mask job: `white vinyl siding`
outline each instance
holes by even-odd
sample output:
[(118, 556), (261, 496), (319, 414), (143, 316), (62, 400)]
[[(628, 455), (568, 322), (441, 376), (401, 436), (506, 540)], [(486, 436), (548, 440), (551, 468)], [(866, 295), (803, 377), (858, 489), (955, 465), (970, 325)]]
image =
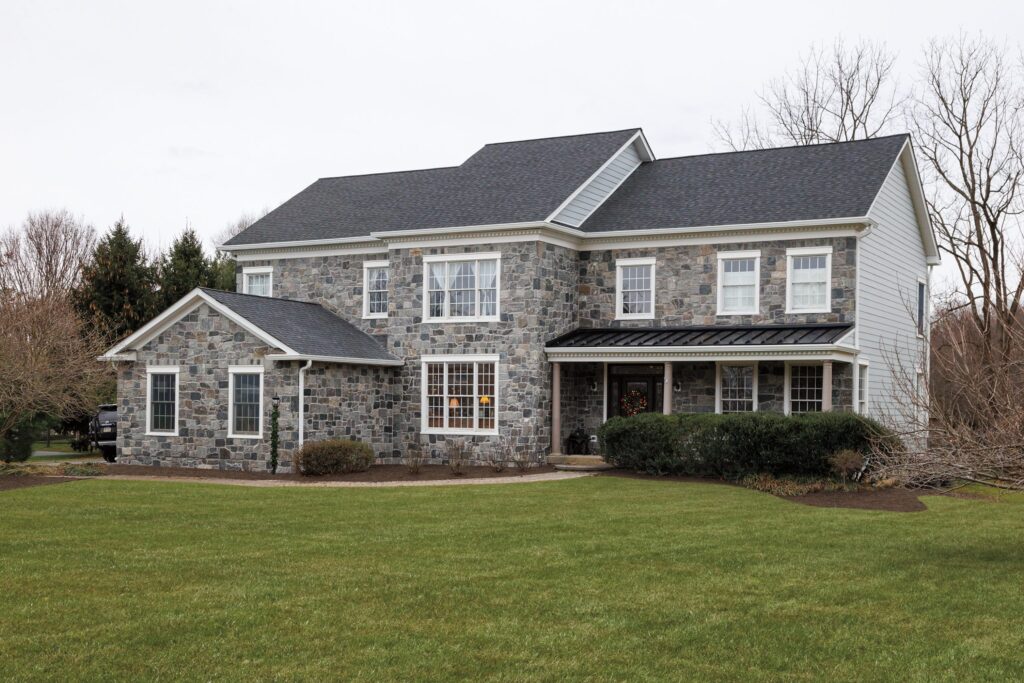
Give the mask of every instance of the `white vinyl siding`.
[(858, 240), (857, 266), (856, 339), (862, 357), (871, 367), (870, 401), (867, 408), (870, 417), (906, 419), (908, 397), (900, 395), (893, 365), (897, 358), (902, 367), (897, 370), (911, 385), (917, 368), (926, 367), (926, 340), (919, 338), (916, 318), (919, 280), (927, 281), (928, 273), (923, 246), (902, 162), (896, 162), (868, 215), (875, 223), (868, 234)]
[(574, 227), (579, 227), (621, 184), (641, 163), (636, 141), (625, 148), (566, 205), (552, 220)]

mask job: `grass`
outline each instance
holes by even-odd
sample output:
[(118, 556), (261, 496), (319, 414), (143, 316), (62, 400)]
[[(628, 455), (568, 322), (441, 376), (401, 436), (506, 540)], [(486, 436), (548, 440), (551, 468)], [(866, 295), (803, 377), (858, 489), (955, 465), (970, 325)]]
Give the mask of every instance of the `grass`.
[(1024, 677), (1024, 497), (981, 500), (927, 497), (927, 512), (899, 513), (811, 508), (738, 487), (608, 478), (545, 483), (404, 489), (263, 489), (209, 485), (91, 480), (0, 493), (0, 680), (440, 680), (1018, 680)]
[(32, 456), (32, 460), (42, 460), (67, 459), (67, 456), (80, 457), (94, 457), (99, 454), (98, 451), (92, 450), (85, 453), (73, 450), (69, 440), (52, 440), (48, 446), (45, 441), (34, 442), (31, 447), (33, 453), (40, 451), (46, 451), (68, 455), (50, 456)]

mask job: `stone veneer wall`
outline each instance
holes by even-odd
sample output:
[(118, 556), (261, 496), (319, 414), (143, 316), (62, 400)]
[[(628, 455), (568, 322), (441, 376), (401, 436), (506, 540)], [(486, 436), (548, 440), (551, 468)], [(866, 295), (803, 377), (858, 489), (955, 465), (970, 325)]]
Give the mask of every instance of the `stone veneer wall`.
[[(735, 243), (715, 245), (690, 245), (669, 247), (620, 249), (579, 252), (579, 295), (580, 325), (586, 327), (610, 326), (643, 327), (730, 324), (828, 322), (853, 322), (855, 311), (856, 238), (834, 238)], [(807, 246), (832, 246), (832, 312), (820, 314), (786, 314), (786, 249)], [(717, 316), (717, 255), (719, 251), (760, 250), (760, 316)], [(656, 256), (655, 316), (653, 320), (615, 320), (616, 260), (622, 258)]]

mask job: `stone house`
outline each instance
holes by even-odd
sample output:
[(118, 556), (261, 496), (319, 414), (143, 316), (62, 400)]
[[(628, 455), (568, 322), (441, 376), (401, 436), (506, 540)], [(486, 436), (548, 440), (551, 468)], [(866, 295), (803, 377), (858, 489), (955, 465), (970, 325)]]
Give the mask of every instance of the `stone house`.
[(120, 462), (256, 469), (268, 466), (270, 404), (278, 402), (282, 458), (306, 440), (348, 436), (371, 443), (380, 462), (397, 462), (413, 447), (443, 461), (447, 439), (465, 439), (480, 460), (503, 439), (555, 462), (575, 429), (590, 437), (608, 417), (640, 411), (701, 412), (846, 410), (895, 420), (924, 419), (904, 414), (902, 392), (927, 372), (928, 273), (938, 259), (909, 135), (845, 143), (656, 159), (641, 129), (486, 145), (457, 167), (320, 179), (220, 247), (237, 261), (237, 293), (197, 289), (105, 354), (118, 368)]

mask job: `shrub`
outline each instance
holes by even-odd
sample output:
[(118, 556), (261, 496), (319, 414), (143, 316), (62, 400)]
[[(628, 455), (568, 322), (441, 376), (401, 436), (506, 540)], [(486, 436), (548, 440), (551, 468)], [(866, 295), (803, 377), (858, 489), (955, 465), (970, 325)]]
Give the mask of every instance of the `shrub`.
[(845, 449), (837, 452), (830, 456), (829, 461), (833, 473), (844, 481), (855, 479), (862, 469), (865, 461), (864, 455), (852, 449)]
[(491, 451), (488, 452), (487, 459), (488, 464), (494, 472), (500, 473), (506, 470), (510, 462), (514, 461), (515, 453), (514, 447), (510, 439), (506, 437), (500, 440)]
[(772, 413), (667, 415), (648, 413), (628, 418), (614, 417), (600, 428), (599, 435), (605, 459), (617, 467), (652, 474), (677, 474), (738, 479), (751, 474), (796, 475), (822, 477), (831, 474), (830, 456), (842, 450), (851, 450), (865, 455), (877, 438), (897, 444), (899, 440), (875, 422), (852, 413), (823, 413), (789, 417)]
[(422, 446), (418, 443), (413, 443), (409, 448), (403, 457), (403, 462), (410, 474), (416, 474), (420, 473), (422, 466), (426, 459), (423, 452)]
[(43, 423), (43, 420), (27, 420), (16, 425), (5, 435), (0, 435), (0, 461), (7, 462), (22, 462), (28, 460), (32, 452), (32, 445)]
[(466, 466), (469, 459), (469, 449), (465, 441), (458, 439), (453, 439), (446, 442), (448, 465), (450, 472), (454, 475), (459, 476), (463, 475)]
[(787, 477), (779, 477), (769, 474), (759, 474), (745, 476), (740, 483), (747, 488), (779, 496), (799, 496), (811, 493), (847, 490), (847, 485), (828, 479)]
[(353, 472), (366, 471), (373, 462), (374, 454), (370, 446), (361, 442), (345, 439), (336, 439), (305, 443), (293, 456), (293, 463), (297, 471), (304, 475), (315, 476), (342, 474)]

